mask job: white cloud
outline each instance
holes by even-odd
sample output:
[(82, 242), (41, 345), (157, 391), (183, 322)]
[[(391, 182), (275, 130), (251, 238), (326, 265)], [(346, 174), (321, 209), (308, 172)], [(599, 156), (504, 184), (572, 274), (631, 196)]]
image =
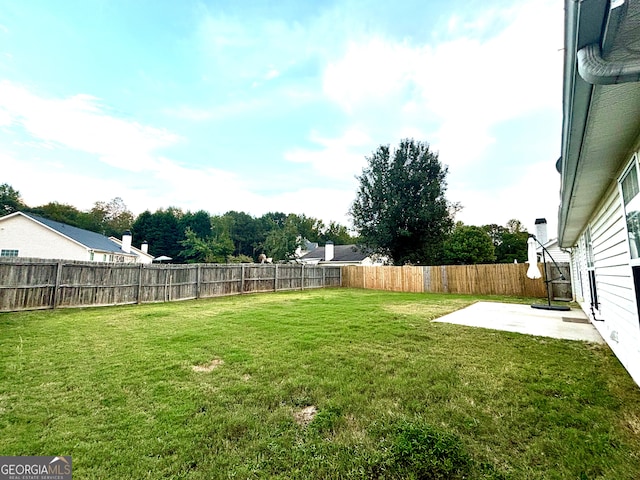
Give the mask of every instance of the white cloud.
[(372, 141), (368, 134), (360, 128), (352, 127), (344, 132), (340, 138), (324, 138), (316, 132), (311, 133), (310, 140), (321, 148), (313, 150), (297, 148), (285, 152), (284, 159), (296, 163), (306, 163), (311, 165), (315, 172), (324, 177), (339, 180), (348, 180), (353, 179), (354, 175), (359, 174), (365, 164), (365, 155), (370, 153)]
[[(490, 11), (475, 20), (468, 21), (452, 16), (449, 25), (450, 32), (462, 35), (437, 44), (416, 46), (377, 37), (349, 45), (344, 56), (330, 63), (324, 72), (323, 85), (325, 94), (353, 117), (375, 105), (378, 114), (371, 116), (370, 123), (387, 123), (389, 130), (403, 130), (405, 123), (420, 124), (420, 111), (423, 125), (428, 121), (440, 125), (431, 134), (431, 142), (446, 163), (462, 165), (480, 158), (494, 141), (492, 129), (500, 123), (541, 110), (560, 111), (562, 54), (562, 9), (553, 1), (523, 3), (506, 11)], [(501, 27), (487, 37), (489, 26)], [(545, 25), (545, 35), (539, 35), (538, 25)]]
[(304, 188), (289, 192), (285, 192), (263, 199), (265, 205), (254, 215), (261, 215), (270, 211), (280, 211), (290, 213), (304, 214), (307, 216), (321, 219), (327, 224), (332, 220), (346, 226), (350, 225), (350, 219), (348, 215), (348, 211), (355, 197), (355, 190), (336, 189), (328, 187)]
[(108, 115), (95, 97), (88, 95), (80, 94), (64, 99), (43, 98), (32, 93), (25, 88), (8, 82), (2, 82), (0, 90), (0, 108), (5, 112), (4, 123), (8, 115), (14, 126), (19, 124), (33, 137), (39, 141), (56, 143), (70, 149), (95, 155), (103, 162), (120, 169), (138, 172), (154, 168), (156, 163), (154, 156), (156, 150), (179, 142), (179, 137), (165, 130), (143, 125)]
[(411, 80), (415, 66), (414, 62), (422, 56), (422, 49), (415, 50), (402, 43), (390, 42), (377, 37), (369, 39), (366, 43), (350, 43), (343, 57), (336, 62), (329, 63), (325, 70), (323, 78), (323, 89), (328, 98), (334, 101), (350, 112), (357, 106), (371, 102), (382, 101), (389, 102), (390, 98), (396, 96)]
[(276, 78), (280, 76), (280, 71), (277, 69), (273, 67), (270, 67), (270, 68), (266, 74), (264, 75), (265, 80), (271, 80)]
[(6, 109), (0, 108), (0, 127), (6, 126), (10, 125), (13, 121), (13, 117), (12, 116)]
[(74, 172), (57, 162), (25, 159), (0, 152), (0, 162), (6, 173), (3, 180), (19, 190), (26, 204), (32, 206), (42, 205), (54, 201), (72, 205), (81, 210), (89, 210), (96, 201), (105, 201), (118, 196), (123, 198), (128, 208), (136, 214), (148, 209), (152, 211), (173, 206), (192, 211), (203, 209), (213, 214), (221, 214), (230, 210), (244, 211), (257, 217), (270, 211), (279, 211), (302, 214), (322, 219), (327, 223), (333, 220), (347, 225), (347, 211), (353, 199), (352, 191), (328, 188), (305, 188), (265, 195), (252, 192), (252, 184), (234, 173), (210, 168), (198, 171), (178, 165), (164, 157), (158, 160), (160, 168), (142, 178), (135, 174), (125, 174), (119, 177), (98, 179)]
[(540, 162), (522, 168), (518, 177), (505, 184), (497, 185), (493, 188), (487, 185), (469, 185), (461, 183), (452, 183), (447, 193), (447, 197), (461, 202), (463, 209), (455, 218), (471, 225), (499, 224), (504, 226), (509, 219), (520, 219), (530, 232), (534, 232), (534, 222), (536, 218), (547, 218), (550, 236), (555, 235), (557, 224), (557, 218), (559, 183), (560, 177), (551, 162)]

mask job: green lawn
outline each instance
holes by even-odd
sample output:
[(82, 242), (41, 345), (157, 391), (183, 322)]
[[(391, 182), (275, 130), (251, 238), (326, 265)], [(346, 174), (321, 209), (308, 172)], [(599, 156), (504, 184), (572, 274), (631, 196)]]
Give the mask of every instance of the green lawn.
[(303, 478), (626, 479), (640, 479), (640, 391), (606, 346), (434, 323), (430, 320), (474, 302), (480, 297), (393, 293), (341, 289), (242, 296), (164, 304), (0, 314), (0, 455), (73, 455), (74, 478), (177, 478), (200, 479), (231, 478)]

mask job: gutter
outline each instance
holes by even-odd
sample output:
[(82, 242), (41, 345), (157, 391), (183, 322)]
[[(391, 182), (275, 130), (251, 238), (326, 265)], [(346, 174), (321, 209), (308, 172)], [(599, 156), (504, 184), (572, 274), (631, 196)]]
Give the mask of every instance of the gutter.
[[(585, 129), (588, 111), (593, 87), (582, 80), (576, 73), (577, 51), (579, 31), (579, 20), (582, 1), (578, 0), (565, 0), (565, 44), (563, 102), (562, 148), (561, 157), (558, 161), (557, 166), (561, 174), (560, 204), (558, 214), (558, 239), (560, 248), (567, 246), (564, 239), (568, 215), (574, 188), (580, 148), (574, 155), (570, 156), (570, 143), (578, 136), (578, 145), (581, 145)], [(576, 115), (575, 122), (576, 104), (581, 106), (581, 115)]]
[(603, 56), (607, 56), (611, 51), (619, 26), (624, 18), (629, 0), (565, 0), (565, 51), (563, 105), (562, 155), (558, 165), (561, 177), (560, 205), (558, 215), (558, 239), (560, 247), (571, 247), (575, 242), (575, 238), (565, 238), (569, 214), (572, 207), (577, 174), (582, 154), (582, 147), (595, 85), (610, 85), (640, 81), (640, 59), (622, 62), (605, 60)]

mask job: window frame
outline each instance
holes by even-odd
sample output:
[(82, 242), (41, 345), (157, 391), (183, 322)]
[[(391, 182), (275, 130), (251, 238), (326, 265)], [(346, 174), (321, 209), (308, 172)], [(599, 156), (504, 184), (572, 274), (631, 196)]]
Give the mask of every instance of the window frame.
[(640, 251), (637, 258), (633, 258), (629, 230), (629, 226), (627, 216), (627, 204), (625, 202), (625, 193), (623, 187), (623, 183), (632, 170), (635, 170), (636, 176), (637, 188), (638, 192), (631, 200), (637, 197), (640, 197), (640, 166), (638, 163), (638, 155), (635, 153), (617, 180), (618, 188), (623, 215), (626, 237), (626, 243), (628, 251), (630, 266), (640, 266)]

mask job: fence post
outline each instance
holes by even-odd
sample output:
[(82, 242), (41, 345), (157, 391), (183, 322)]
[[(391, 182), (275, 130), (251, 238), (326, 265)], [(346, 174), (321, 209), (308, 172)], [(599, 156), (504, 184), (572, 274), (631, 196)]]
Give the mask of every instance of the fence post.
[(201, 267), (202, 267), (200, 263), (198, 263), (196, 269), (196, 299), (200, 299), (201, 289)]
[(342, 277), (343, 268), (345, 268), (346, 267), (340, 266), (339, 269), (339, 286), (341, 287), (343, 286)]
[(165, 265), (164, 272), (165, 272), (164, 285), (163, 302), (166, 302), (168, 297), (168, 289), (169, 275), (169, 271), (167, 267)]
[(245, 274), (245, 264), (241, 264), (241, 279), (240, 292), (241, 294), (244, 293)]
[(321, 267), (322, 269), (322, 286), (323, 288), (326, 287), (326, 269), (325, 267)]
[(142, 277), (143, 275), (143, 270), (144, 264), (140, 262), (138, 272), (138, 282), (136, 294), (136, 303), (139, 304), (141, 303)]
[(301, 267), (301, 290), (304, 290), (304, 264), (302, 264)]
[(61, 286), (61, 278), (62, 274), (63, 262), (58, 260), (56, 268), (56, 274), (54, 287), (53, 294), (52, 308), (55, 309), (59, 303), (60, 290)]
[(441, 265), (442, 278), (443, 292), (447, 294), (449, 290), (448, 288), (447, 269), (445, 265)]
[(278, 290), (278, 265), (274, 265), (275, 270), (274, 277), (274, 292), (277, 292)]

